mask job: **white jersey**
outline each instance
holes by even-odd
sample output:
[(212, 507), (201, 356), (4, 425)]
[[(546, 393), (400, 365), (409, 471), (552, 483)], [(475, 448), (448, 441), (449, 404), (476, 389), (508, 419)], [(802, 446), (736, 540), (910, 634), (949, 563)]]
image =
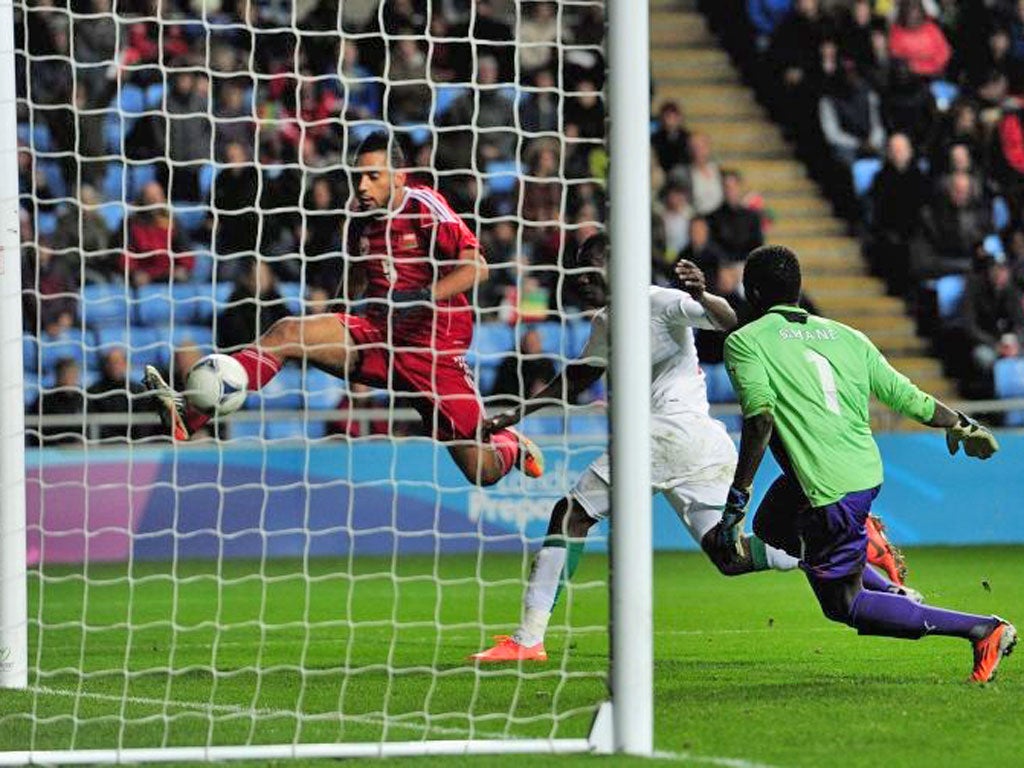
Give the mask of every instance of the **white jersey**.
[[(700, 368), (692, 328), (717, 329), (702, 305), (685, 292), (651, 285), (649, 289), (651, 322), (651, 349), (652, 367), (651, 404), (652, 414), (661, 415), (692, 413), (707, 415), (709, 410), (704, 376)], [(603, 307), (592, 319), (590, 338), (581, 356), (589, 365), (607, 366), (609, 335), (608, 309)]]
[[(684, 484), (728, 488), (736, 462), (736, 450), (722, 424), (710, 417), (704, 373), (700, 370), (692, 328), (718, 329), (701, 304), (683, 291), (653, 286), (649, 290), (651, 306), (651, 346), (652, 368), (651, 399), (652, 481), (655, 488), (664, 490)], [(580, 361), (596, 366), (607, 366), (609, 330), (607, 309), (601, 309), (592, 320), (591, 334)], [(608, 458), (606, 453), (591, 465), (591, 470), (605, 483), (609, 482)]]

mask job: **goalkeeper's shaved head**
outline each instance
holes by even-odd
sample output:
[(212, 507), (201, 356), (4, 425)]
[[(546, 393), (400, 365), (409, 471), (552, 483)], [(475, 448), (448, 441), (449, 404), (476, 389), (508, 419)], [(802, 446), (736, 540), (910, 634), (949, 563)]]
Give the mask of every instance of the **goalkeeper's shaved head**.
[(801, 289), (801, 275), (799, 263), (796, 255), (791, 249), (780, 245), (766, 245), (752, 251), (745, 264), (743, 281), (746, 298), (758, 313), (762, 314), (773, 306), (781, 304), (796, 305), (799, 301)]

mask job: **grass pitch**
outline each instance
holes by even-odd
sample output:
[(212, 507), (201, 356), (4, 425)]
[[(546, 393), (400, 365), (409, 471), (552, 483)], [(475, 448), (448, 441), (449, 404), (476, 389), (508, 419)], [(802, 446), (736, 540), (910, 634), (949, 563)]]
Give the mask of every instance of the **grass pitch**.
[[(525, 562), (523, 557), (402, 558), (392, 577), (390, 560), (329, 561), (252, 563), (152, 565), (106, 566), (80, 571), (49, 568), (30, 579), (31, 615), (37, 619), (31, 638), (32, 691), (0, 693), (0, 749), (45, 749), (352, 740), (586, 735), (594, 708), (604, 697), (608, 647), (604, 557), (585, 557), (574, 590), (568, 629), (561, 609), (547, 645), (552, 662), (545, 666), (486, 668), (481, 674), (462, 660), (517, 620)], [(698, 554), (664, 554), (655, 558), (656, 747), (687, 763), (744, 766), (1012, 765), (1018, 763), (1024, 731), (1018, 720), (1024, 686), (1022, 658), (1008, 658), (997, 683), (982, 688), (965, 685), (972, 658), (966, 642), (938, 637), (912, 642), (863, 637), (823, 619), (804, 580), (797, 572), (724, 579)], [(909, 553), (913, 583), (935, 604), (1024, 620), (1021, 548), (917, 549)], [(432, 766), (508, 764), (509, 758), (378, 761), (372, 765)], [(518, 766), (556, 766), (601, 760), (584, 757), (513, 758)], [(647, 764), (614, 757), (608, 765)]]

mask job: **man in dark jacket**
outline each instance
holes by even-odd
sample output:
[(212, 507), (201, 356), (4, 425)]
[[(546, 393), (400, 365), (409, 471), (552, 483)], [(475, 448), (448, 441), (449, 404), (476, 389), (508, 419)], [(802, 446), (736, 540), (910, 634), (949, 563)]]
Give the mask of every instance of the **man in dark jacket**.
[(247, 259), (236, 281), (236, 286), (229, 299), (229, 306), (217, 317), (217, 347), (229, 353), (250, 344), (278, 320), (290, 314), (281, 295), (278, 291), (276, 277), (264, 260)]
[(727, 170), (722, 173), (724, 198), (722, 205), (709, 216), (712, 239), (721, 246), (731, 261), (745, 261), (749, 252), (763, 244), (763, 233), (759, 215), (744, 204), (742, 178), (738, 171)]
[[(128, 365), (125, 350), (116, 348), (105, 354), (101, 379), (88, 388), (86, 396), (86, 409), (89, 413), (112, 414), (129, 414), (153, 410), (151, 399), (141, 382), (128, 380)], [(108, 425), (100, 427), (99, 432), (100, 439), (104, 441), (132, 439), (136, 440), (153, 435), (157, 431), (154, 425), (130, 424)]]
[(975, 364), (982, 373), (989, 374), (998, 358), (1019, 355), (1021, 340), (1024, 336), (1024, 312), (1021, 292), (1012, 281), (1010, 268), (1004, 261), (990, 258), (983, 269), (969, 277), (962, 307), (962, 312), (966, 330), (973, 346), (972, 353)]
[(921, 212), (928, 198), (929, 182), (916, 163), (913, 148), (906, 135), (898, 133), (889, 138), (885, 163), (875, 178), (870, 191), (872, 244), (869, 249), (871, 258), (877, 269), (884, 275), (895, 290), (902, 293), (907, 286), (908, 250), (912, 238), (921, 226)]
[(35, 434), (30, 435), (30, 444), (57, 445), (81, 445), (83, 438), (83, 424), (84, 398), (80, 383), (80, 369), (78, 363), (72, 358), (62, 358), (56, 362), (56, 379), (54, 387), (45, 391), (29, 409), (29, 413), (44, 416), (69, 415), (67, 422), (57, 425), (42, 427), (38, 430), (39, 440)]
[(519, 353), (508, 355), (499, 366), (491, 396), (502, 396), (501, 407), (513, 407), (532, 397), (546, 386), (556, 375), (555, 367), (551, 359), (543, 354), (541, 335), (532, 327), (525, 332), (520, 340)]

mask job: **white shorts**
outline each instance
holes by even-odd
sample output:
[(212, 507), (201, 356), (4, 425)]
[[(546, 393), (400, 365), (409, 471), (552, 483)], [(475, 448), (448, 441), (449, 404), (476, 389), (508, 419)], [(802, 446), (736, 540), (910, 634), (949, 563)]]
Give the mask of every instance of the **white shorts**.
[[(688, 414), (671, 418), (656, 416), (652, 431), (653, 450), (652, 463), (652, 493), (661, 493), (672, 506), (680, 520), (698, 545), (706, 533), (719, 521), (734, 474), (737, 458), (735, 446), (721, 423), (706, 416)], [(593, 462), (580, 476), (571, 493), (572, 497), (592, 519), (601, 520), (608, 517), (610, 508), (609, 461), (607, 452)]]

